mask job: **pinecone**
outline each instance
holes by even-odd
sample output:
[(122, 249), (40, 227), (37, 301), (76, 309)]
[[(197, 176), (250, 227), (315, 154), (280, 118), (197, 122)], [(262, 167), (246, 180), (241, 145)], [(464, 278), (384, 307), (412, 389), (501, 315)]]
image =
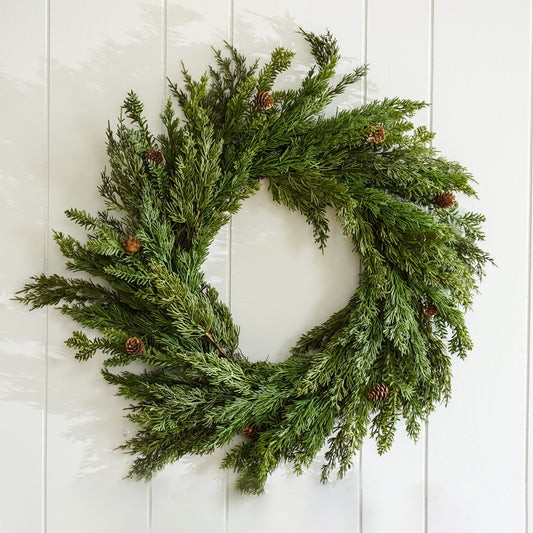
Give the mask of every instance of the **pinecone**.
[(384, 384), (380, 383), (375, 385), (368, 391), (367, 395), (370, 400), (374, 402), (379, 402), (386, 401), (390, 390), (388, 386)]
[(245, 427), (242, 432), (244, 436), (248, 438), (252, 438), (256, 436), (257, 434), (256, 428), (252, 425)]
[(259, 109), (266, 110), (270, 109), (274, 104), (274, 100), (271, 94), (265, 91), (259, 91), (256, 95), (254, 100), (255, 104)]
[(438, 308), (433, 304), (429, 304), (424, 306), (423, 305), (423, 310), (424, 314), (431, 317), (437, 315), (439, 312)]
[(138, 355), (143, 351), (144, 345), (144, 344), (141, 339), (135, 338), (137, 337), (132, 337), (127, 340), (125, 344), (126, 352), (131, 355)]
[(444, 209), (450, 209), (455, 203), (455, 194), (446, 191), (439, 195), (435, 199), (435, 203), (437, 207)]
[(161, 165), (163, 163), (164, 159), (163, 155), (160, 151), (155, 149), (151, 149), (146, 153), (145, 158), (146, 162), (151, 162), (157, 166)]
[(122, 244), (127, 252), (134, 253), (136, 253), (141, 247), (141, 241), (135, 236), (131, 236), (122, 241)]
[(374, 130), (367, 136), (366, 141), (372, 143), (378, 144), (384, 142), (386, 136), (385, 133), (384, 128), (381, 126), (374, 126)]

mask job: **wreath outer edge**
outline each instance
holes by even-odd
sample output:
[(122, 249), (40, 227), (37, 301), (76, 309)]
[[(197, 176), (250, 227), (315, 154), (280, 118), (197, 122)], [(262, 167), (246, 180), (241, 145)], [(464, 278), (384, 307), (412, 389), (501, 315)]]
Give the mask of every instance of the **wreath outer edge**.
[[(143, 480), (186, 454), (207, 454), (224, 445), (233, 444), (221, 466), (238, 471), (237, 488), (243, 493), (262, 493), (269, 474), (282, 462), (290, 462), (299, 474), (327, 444), (322, 481), (335, 469), (344, 476), (368, 432), (375, 438), (380, 454), (391, 448), (398, 420), (404, 419), (407, 433), (416, 440), (423, 420), (451, 394), (451, 355), (464, 357), (473, 346), (463, 319), (491, 259), (481, 248), (483, 215), (460, 211), (456, 195), (475, 196), (471, 176), (462, 166), (439, 155), (431, 145), (433, 133), (412, 124), (411, 117), (427, 104), (395, 97), (324, 115), (332, 100), (367, 74), (365, 65), (333, 82), (340, 55), (336, 40), (329, 32), (321, 36), (300, 29), (315, 61), (297, 89), (273, 90), (275, 79), (290, 67), (294, 53), (279, 46), (261, 68), (226, 43), (226, 52), (215, 50), (215, 64), (197, 81), (182, 67), (183, 87), (168, 82), (183, 117), (179, 119), (170, 98), (161, 115), (164, 133), (152, 135), (143, 114), (143, 106), (134, 91), (127, 95), (115, 130), (107, 129), (108, 170), (103, 172), (99, 191), (107, 207), (95, 215), (73, 207), (65, 215), (88, 232), (84, 243), (58, 231), (53, 234), (69, 271), (89, 274), (89, 278), (42, 274), (34, 277), (17, 294), (16, 299), (33, 308), (52, 305), (83, 326), (65, 341), (81, 361), (103, 352), (103, 376), (131, 404), (127, 416), (140, 430), (120, 448), (135, 456), (129, 476)], [(326, 246), (329, 228), (326, 209), (333, 208), (346, 236), (351, 239), (363, 266), (358, 286), (345, 307), (303, 335), (283, 363), (251, 362), (239, 349), (238, 328), (216, 290), (206, 282), (201, 268), (214, 237), (247, 198), (256, 192), (262, 179), (267, 181), (275, 201), (305, 216), (321, 249)], [(130, 363), (142, 363), (144, 371), (134, 371)]]

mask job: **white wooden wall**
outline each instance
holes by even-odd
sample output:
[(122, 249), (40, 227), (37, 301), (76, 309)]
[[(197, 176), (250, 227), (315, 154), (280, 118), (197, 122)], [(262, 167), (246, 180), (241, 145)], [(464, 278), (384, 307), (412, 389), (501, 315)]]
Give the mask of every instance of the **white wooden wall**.
[[(531, 349), (531, 1), (525, 0), (153, 0), (4, 0), (0, 1), (0, 168), (2, 265), (0, 269), (0, 532), (5, 533), (232, 533), (285, 531), (295, 533), (533, 533), (533, 508), (526, 489), (532, 472), (529, 357)], [(481, 200), (470, 205), (488, 215), (486, 247), (499, 264), (490, 270), (469, 320), (476, 347), (467, 360), (455, 363), (453, 400), (435, 413), (416, 445), (400, 432), (391, 453), (379, 457), (371, 440), (365, 444), (353, 472), (342, 481), (319, 485), (319, 463), (298, 479), (285, 467), (273, 476), (263, 497), (240, 496), (233, 489), (234, 476), (217, 468), (224, 451), (207, 458), (189, 458), (167, 468), (149, 484), (123, 480), (131, 459), (114, 450), (133, 430), (123, 418), (125, 404), (99, 376), (100, 358), (78, 364), (64, 344), (74, 325), (53, 310), (29, 311), (9, 299), (32, 274), (63, 272), (62, 258), (50, 238), (50, 228), (77, 232), (63, 217), (64, 209), (75, 206), (95, 211), (102, 205), (95, 190), (106, 162), (104, 132), (108, 118), (113, 123), (126, 92), (133, 88), (145, 103), (153, 128), (159, 128), (158, 115), (167, 94), (165, 76), (176, 79), (181, 58), (197, 76), (212, 58), (210, 47), (230, 40), (250, 57), (264, 57), (278, 44), (298, 50), (296, 65), (282, 82), (291, 85), (310, 59), (295, 30), (300, 26), (319, 33), (328, 28), (337, 36), (344, 55), (343, 72), (367, 61), (372, 67), (367, 81), (337, 104), (351, 106), (386, 95), (424, 99), (434, 104), (417, 119), (439, 132), (434, 144), (448, 156), (465, 164), (476, 175)], [(242, 349), (254, 359), (282, 360), (300, 333), (343, 305), (357, 276), (357, 260), (336, 229), (325, 257), (314, 248), (311, 232), (300, 217), (271, 202), (265, 190), (249, 201), (215, 242), (207, 269), (242, 326)]]

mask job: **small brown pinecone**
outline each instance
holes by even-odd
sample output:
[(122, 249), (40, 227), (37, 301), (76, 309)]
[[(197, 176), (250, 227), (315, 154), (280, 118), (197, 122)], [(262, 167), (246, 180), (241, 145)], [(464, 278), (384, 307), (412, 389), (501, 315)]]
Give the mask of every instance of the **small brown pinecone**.
[(368, 391), (367, 395), (370, 400), (374, 402), (382, 402), (387, 400), (389, 393), (390, 388), (386, 385), (381, 383), (375, 385)]
[(433, 304), (429, 304), (424, 306), (423, 305), (423, 310), (424, 314), (431, 317), (437, 315), (439, 312), (438, 308)]
[(259, 91), (256, 95), (254, 100), (255, 104), (259, 109), (266, 110), (270, 109), (274, 104), (274, 100), (271, 94), (265, 91)]
[(455, 203), (455, 194), (446, 191), (439, 195), (435, 199), (435, 203), (437, 207), (444, 209), (450, 209)]
[(255, 427), (252, 425), (245, 427), (242, 432), (244, 436), (248, 438), (252, 438), (256, 436), (257, 432)]
[(141, 247), (141, 241), (135, 236), (131, 236), (122, 241), (122, 244), (127, 252), (134, 253), (136, 253)]
[(378, 144), (384, 142), (384, 141), (386, 137), (384, 129), (382, 126), (374, 126), (374, 130), (367, 136), (366, 141), (372, 143)]
[(161, 165), (163, 163), (164, 159), (162, 152), (156, 149), (151, 149), (146, 153), (145, 158), (146, 162), (151, 162), (157, 166)]
[(141, 339), (135, 338), (137, 337), (132, 337), (127, 340), (125, 344), (126, 352), (131, 355), (138, 355), (143, 351), (144, 345), (144, 344)]

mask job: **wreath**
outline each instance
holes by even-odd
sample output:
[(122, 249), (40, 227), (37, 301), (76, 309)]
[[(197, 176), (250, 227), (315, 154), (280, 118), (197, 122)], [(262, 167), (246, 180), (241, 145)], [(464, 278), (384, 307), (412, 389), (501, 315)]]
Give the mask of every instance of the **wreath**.
[[(261, 68), (226, 43), (226, 51), (215, 51), (215, 64), (197, 81), (183, 68), (183, 89), (171, 82), (169, 87), (183, 114), (179, 119), (170, 98), (161, 115), (164, 134), (151, 134), (137, 94), (129, 92), (115, 130), (107, 130), (108, 171), (104, 171), (99, 191), (107, 208), (94, 216), (81, 209), (67, 209), (67, 217), (87, 230), (85, 243), (58, 231), (54, 235), (69, 271), (89, 274), (82, 277), (35, 275), (16, 298), (34, 308), (53, 304), (84, 327), (65, 341), (81, 361), (103, 351), (103, 376), (130, 404), (128, 416), (140, 429), (120, 447), (135, 456), (129, 476), (144, 479), (186, 454), (208, 454), (227, 444), (233, 444), (222, 465), (238, 471), (237, 489), (246, 493), (262, 493), (268, 476), (280, 462), (288, 461), (299, 474), (327, 443), (322, 480), (335, 468), (343, 476), (368, 431), (376, 439), (379, 453), (391, 447), (398, 420), (403, 417), (408, 434), (415, 439), (431, 411), (450, 396), (450, 355), (464, 357), (472, 345), (463, 317), (491, 258), (477, 246), (483, 238), (481, 214), (459, 211), (454, 194), (475, 195), (470, 174), (463, 167), (440, 156), (429, 144), (434, 135), (423, 127), (415, 128), (410, 119), (426, 103), (396, 98), (373, 102), (326, 117), (323, 112), (333, 98), (367, 74), (364, 65), (332, 82), (340, 53), (332, 34), (319, 35), (299, 30), (310, 47), (315, 63), (296, 89), (272, 91), (275, 78), (290, 66), (294, 53), (279, 46)], [(283, 363), (251, 362), (239, 349), (239, 332), (229, 310), (201, 271), (213, 239), (246, 199), (259, 189), (261, 180), (267, 180), (274, 200), (305, 216), (321, 249), (326, 246), (328, 234), (327, 208), (333, 208), (346, 237), (350, 238), (363, 266), (359, 283), (346, 306), (302, 336)]]

